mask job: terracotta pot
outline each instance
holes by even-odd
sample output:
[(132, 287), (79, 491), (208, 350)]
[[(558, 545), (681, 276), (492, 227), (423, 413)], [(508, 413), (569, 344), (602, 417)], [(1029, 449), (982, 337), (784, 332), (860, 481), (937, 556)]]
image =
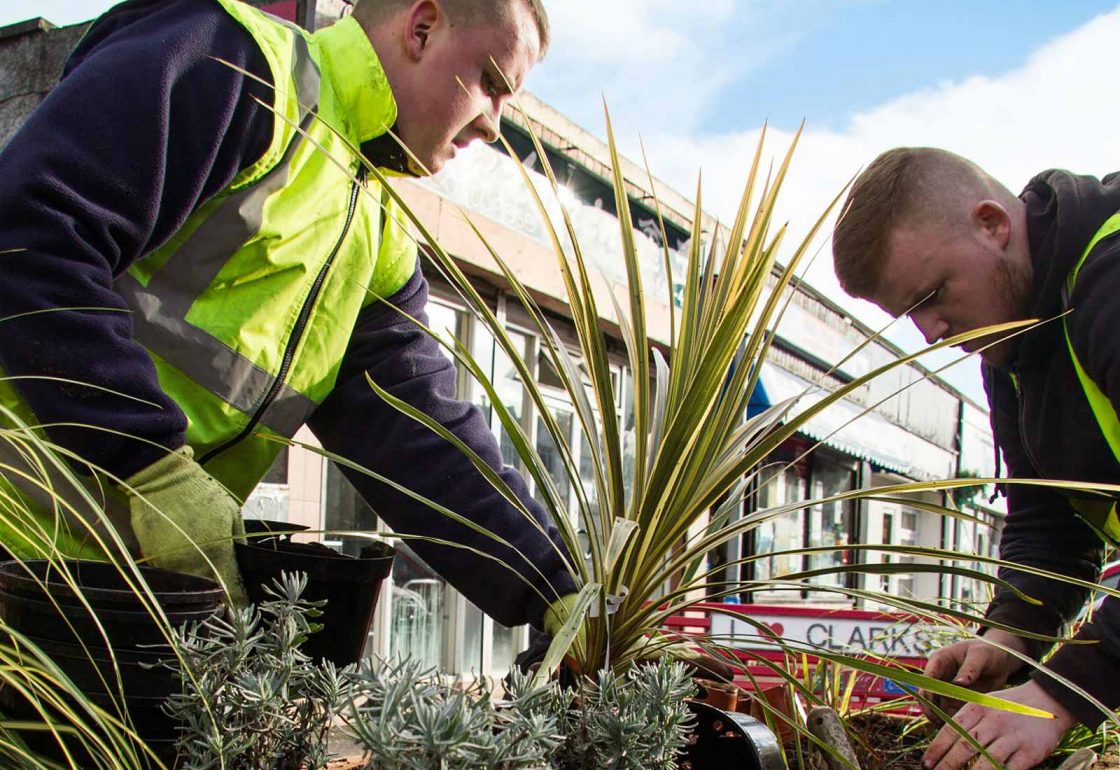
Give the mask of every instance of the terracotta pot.
[(739, 694), (740, 688), (736, 685), (704, 678), (694, 678), (693, 681), (699, 690), (696, 700), (726, 711), (735, 711), (739, 700)]
[[(773, 684), (754, 691), (742, 690), (738, 700), (737, 711), (751, 716), (764, 723), (773, 725), (783, 743), (791, 741), (796, 733), (790, 722), (795, 720), (794, 708), (789, 686), (785, 684)], [(778, 714), (783, 715), (787, 720), (781, 719)], [(768, 712), (774, 715), (768, 718)]]

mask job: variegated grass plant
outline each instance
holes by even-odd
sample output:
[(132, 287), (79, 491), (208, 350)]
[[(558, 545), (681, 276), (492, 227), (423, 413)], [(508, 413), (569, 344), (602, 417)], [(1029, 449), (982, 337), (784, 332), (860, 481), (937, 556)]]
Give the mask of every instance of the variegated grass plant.
[[(132, 770), (162, 768), (166, 766), (137, 733), (127, 708), (120, 666), (106, 629), (83, 589), (79, 565), (61, 554), (56, 545), (57, 532), (32, 513), (28, 495), (47, 503), (58, 521), (75, 521), (76, 531), (114, 567), (123, 590), (134, 592), (140, 611), (148, 613), (168, 643), (167, 656), (175, 658), (171, 625), (144, 576), (106, 514), (107, 483), (121, 483), (45, 438), (42, 425), (29, 425), (22, 416), (0, 407), (0, 518), (6, 531), (22, 532), (25, 544), (37, 560), (47, 561), (52, 584), (64, 584), (76, 602), (64, 607), (49, 593), (39, 574), (28, 571), (54, 605), (60, 622), (70, 625), (76, 650), (84, 649), (100, 679), (101, 700), (93, 700), (27, 633), (27, 622), (9, 623), (7, 612), (0, 614), (0, 687), (9, 698), (24, 703), (22, 715), (0, 714), (0, 766), (26, 769), (85, 768)], [(32, 735), (55, 747), (49, 759), (27, 747)], [(80, 639), (74, 623), (82, 622), (96, 627), (96, 638)], [(94, 663), (93, 644), (110, 657), (108, 665)], [(78, 467), (90, 469), (92, 475), (79, 475)], [(0, 598), (6, 604), (14, 600), (7, 596)]]

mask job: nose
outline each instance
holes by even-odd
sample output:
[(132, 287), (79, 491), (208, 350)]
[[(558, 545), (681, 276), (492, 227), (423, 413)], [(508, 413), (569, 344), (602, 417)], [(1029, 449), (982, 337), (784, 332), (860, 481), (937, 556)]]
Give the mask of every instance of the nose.
[(488, 144), (496, 142), (500, 135), (500, 123), (504, 100), (492, 99), (486, 105), (475, 120), (475, 127), (479, 137), (482, 141)]
[(931, 345), (944, 337), (948, 331), (948, 324), (933, 313), (917, 311), (911, 314), (911, 320), (925, 339), (927, 345)]

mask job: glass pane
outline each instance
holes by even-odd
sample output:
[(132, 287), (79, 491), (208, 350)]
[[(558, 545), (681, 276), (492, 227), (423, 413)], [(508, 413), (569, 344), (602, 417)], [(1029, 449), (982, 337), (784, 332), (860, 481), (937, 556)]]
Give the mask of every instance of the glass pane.
[(515, 654), (514, 647), (515, 630), (494, 622), (491, 652), (491, 667), (488, 675), (495, 677), (505, 677), (512, 667)]
[[(325, 500), (324, 527), (328, 532), (349, 531), (378, 531), (378, 516), (345, 477), (334, 463), (327, 463), (327, 474)], [(350, 537), (338, 537), (342, 544), (342, 552), (357, 557), (362, 546), (366, 544), (366, 540)], [(335, 540), (335, 535), (327, 535)]]
[[(518, 373), (511, 360), (501, 348), (495, 347), (495, 369), (494, 382), (495, 388), (503, 403), (517, 421), (523, 426), (525, 425), (525, 391)], [(505, 429), (498, 423), (497, 428), (503, 460), (507, 465), (519, 467), (520, 463), (516, 449)], [(509, 336), (524, 357), (528, 341), (527, 336), (510, 330)]]
[[(802, 557), (800, 553), (788, 553), (792, 549), (801, 548), (803, 539), (804, 510), (797, 510), (783, 514), (760, 525), (755, 531), (756, 553), (761, 554), (769, 553), (774, 555), (756, 562), (756, 578), (762, 580), (779, 579), (792, 573), (801, 571)], [(759, 508), (764, 509), (794, 503), (803, 499), (802, 483), (795, 469), (788, 468), (766, 472), (759, 490)]]
[(623, 384), (620, 393), (623, 403), (621, 420), (622, 440), (622, 456), (624, 496), (628, 505), (632, 492), (633, 467), (635, 459), (636, 434), (635, 421), (635, 414), (632, 395), (630, 391), (632, 386), (631, 375), (628, 369), (620, 372)]
[(539, 384), (549, 387), (559, 389), (564, 389), (564, 383), (552, 361), (551, 355), (543, 346), (538, 354), (538, 359), (537, 380)]
[(464, 623), (462, 659), (456, 669), (460, 672), (472, 674), (483, 670), (482, 662), (483, 614), (477, 607), (468, 601), (464, 600)]
[[(831, 501), (813, 506), (810, 511), (809, 546), (836, 549), (809, 556), (809, 569), (825, 569), (842, 566), (847, 563), (849, 551), (842, 549), (848, 544), (852, 521), (853, 501)], [(819, 457), (814, 462), (812, 473), (812, 488), (813, 499), (821, 499), (851, 490), (854, 483), (854, 470), (850, 467)], [(846, 582), (846, 575), (838, 573), (823, 575), (813, 578), (811, 582), (820, 585), (843, 586)]]
[[(382, 588), (383, 593), (389, 590), (391, 606), (389, 649), (391, 656), (412, 656), (431, 666), (441, 666), (443, 655), (445, 582), (403, 542), (395, 542), (397, 553), (390, 576)], [(342, 530), (375, 531), (383, 529), (375, 513), (334, 464), (327, 465), (325, 526), (327, 530)], [(356, 556), (368, 540), (354, 537), (340, 537), (342, 552)]]
[(397, 554), (391, 574), (392, 608), (390, 651), (390, 658), (410, 658), (431, 667), (439, 667), (442, 663), (444, 582), (404, 543), (396, 543)]
[[(447, 342), (452, 342), (459, 333), (459, 326), (461, 318), (461, 314), (453, 308), (431, 301), (427, 307), (428, 321), (428, 327), (436, 336)], [(451, 355), (441, 347), (441, 351), (449, 360), (453, 360)]]
[[(544, 465), (557, 487), (561, 506), (567, 510), (571, 494), (571, 490), (564, 467), (562, 456), (546, 427), (543, 419), (538, 417), (537, 424), (536, 448)], [(573, 418), (572, 413), (555, 408), (552, 413), (561, 432), (566, 437), (570, 437)], [(543, 501), (544, 497), (538, 489), (535, 495), (537, 499)]]
[(594, 461), (592, 454), (593, 450), (585, 435), (581, 432), (579, 438), (580, 451), (579, 464), (581, 484), (593, 516), (598, 513), (598, 493), (595, 481)]

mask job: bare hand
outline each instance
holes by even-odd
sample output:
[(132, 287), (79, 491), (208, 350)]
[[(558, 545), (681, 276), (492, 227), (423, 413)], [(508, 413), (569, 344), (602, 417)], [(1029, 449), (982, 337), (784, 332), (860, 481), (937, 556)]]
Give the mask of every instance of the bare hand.
[[(962, 641), (938, 650), (931, 654), (923, 674), (927, 677), (945, 681), (982, 692), (990, 692), (1005, 686), (1009, 677), (1023, 665), (1022, 661), (1010, 653), (989, 642), (994, 642), (1023, 653), (1026, 648), (1021, 638), (999, 630), (990, 630), (981, 638)], [(921, 695), (937, 704), (944, 711), (954, 711), (961, 706), (960, 702), (922, 691)], [(932, 721), (939, 722), (937, 715), (927, 710), (927, 715)]]
[[(954, 721), (982, 745), (996, 762), (1009, 770), (1029, 770), (1048, 758), (1057, 746), (1063, 735), (1076, 721), (1069, 712), (1033, 681), (1024, 685), (999, 692), (998, 697), (1012, 702), (1035, 707), (1056, 715), (1053, 719), (1027, 716), (968, 703), (955, 714)], [(950, 725), (943, 727), (925, 753), (922, 764), (931, 770), (958, 770), (977, 757), (971, 770), (992, 770), (993, 766), (970, 742)]]

